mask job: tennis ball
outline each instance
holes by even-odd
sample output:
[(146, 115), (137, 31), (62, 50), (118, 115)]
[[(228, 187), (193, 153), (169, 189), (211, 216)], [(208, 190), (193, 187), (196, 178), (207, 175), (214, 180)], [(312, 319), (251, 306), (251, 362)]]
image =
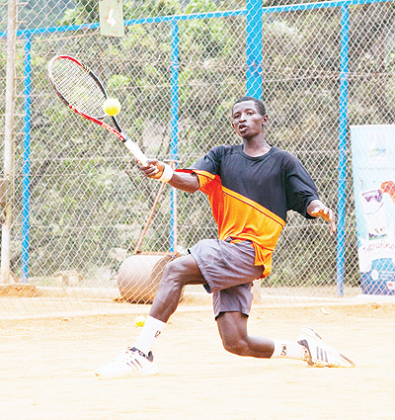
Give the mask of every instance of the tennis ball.
[(144, 326), (145, 322), (145, 318), (142, 316), (137, 316), (135, 319), (135, 324), (140, 327)]
[(103, 104), (103, 109), (107, 115), (112, 116), (114, 116), (118, 114), (121, 108), (121, 105), (117, 98), (108, 98)]

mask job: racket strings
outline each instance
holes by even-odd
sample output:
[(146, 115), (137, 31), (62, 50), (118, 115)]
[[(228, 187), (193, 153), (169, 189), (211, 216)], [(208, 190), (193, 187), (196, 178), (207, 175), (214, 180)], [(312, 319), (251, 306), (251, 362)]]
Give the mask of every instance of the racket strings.
[(106, 98), (103, 92), (95, 79), (91, 75), (91, 74), (78, 64), (68, 59), (61, 58), (54, 61), (51, 68), (52, 78), (59, 93), (64, 97), (67, 102), (79, 111), (89, 116), (100, 119), (105, 116), (102, 106)]

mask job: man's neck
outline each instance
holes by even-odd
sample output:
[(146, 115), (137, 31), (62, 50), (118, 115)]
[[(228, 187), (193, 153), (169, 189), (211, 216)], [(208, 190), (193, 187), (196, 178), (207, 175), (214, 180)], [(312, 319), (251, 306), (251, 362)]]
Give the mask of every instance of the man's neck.
[(250, 139), (243, 139), (243, 149), (244, 153), (252, 157), (262, 156), (270, 151), (271, 147), (266, 141), (264, 138), (254, 138)]

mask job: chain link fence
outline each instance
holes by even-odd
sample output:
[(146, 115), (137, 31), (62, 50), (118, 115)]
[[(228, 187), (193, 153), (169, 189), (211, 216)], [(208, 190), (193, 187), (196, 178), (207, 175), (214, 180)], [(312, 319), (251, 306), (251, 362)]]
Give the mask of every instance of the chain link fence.
[[(113, 135), (70, 112), (55, 95), (47, 79), (47, 64), (54, 55), (65, 54), (79, 58), (103, 80), (110, 96), (117, 97), (122, 103), (119, 123), (148, 156), (170, 161), (176, 159), (171, 147), (174, 136), (174, 117), (172, 73), (174, 69), (172, 27), (177, 16), (178, 38), (177, 157), (179, 167), (187, 167), (216, 145), (241, 142), (232, 131), (230, 115), (233, 102), (246, 94), (246, 1), (203, 1), (163, 0), (155, 2), (144, 0), (123, 2), (126, 35), (121, 38), (100, 36), (98, 1), (28, 1), (18, 6), (18, 34), (16, 43), (15, 112), (13, 147), (13, 183), (7, 185), (7, 201), (12, 204), (10, 255), (11, 278), (3, 279), (0, 313), (15, 315), (125, 307), (128, 303), (110, 301), (119, 296), (117, 274), (122, 263), (135, 251), (160, 186), (142, 177), (129, 153)], [(342, 7), (314, 7), (306, 2), (305, 10), (274, 9), (293, 4), (284, 0), (264, 3), (263, 28), (262, 93), (269, 117), (267, 136), (269, 143), (293, 153), (303, 162), (315, 181), (323, 201), (334, 210), (338, 207), (341, 17)], [(350, 5), (349, 31), (348, 124), (393, 124), (395, 108), (394, 91), (395, 7), (389, 2)], [(328, 224), (321, 220), (309, 221), (291, 212), (274, 254), (272, 274), (262, 282), (261, 296), (267, 302), (288, 299), (325, 301), (336, 297), (338, 245), (336, 235), (330, 237)], [(185, 254), (188, 248), (203, 238), (215, 238), (217, 232), (206, 197), (201, 193), (175, 193), (167, 184), (161, 196), (138, 255), (134, 257)], [(347, 148), (344, 266), (344, 297), (354, 297), (360, 290), (350, 152)], [(6, 154), (5, 131), (8, 2), (0, 0), (0, 95), (1, 135), (0, 157)], [(183, 304), (199, 305), (208, 300), (202, 288), (186, 288)], [(151, 261), (143, 270), (146, 276), (155, 271)]]

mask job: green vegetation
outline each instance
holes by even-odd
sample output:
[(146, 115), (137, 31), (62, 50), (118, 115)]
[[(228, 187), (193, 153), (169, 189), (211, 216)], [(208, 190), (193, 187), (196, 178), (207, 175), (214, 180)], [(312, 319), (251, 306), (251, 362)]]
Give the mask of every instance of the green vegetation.
[[(127, 153), (110, 134), (70, 113), (53, 93), (46, 77), (47, 61), (59, 52), (78, 56), (104, 80), (111, 96), (117, 97), (124, 106), (118, 120), (149, 156), (168, 160), (170, 156), (170, 108), (171, 28), (169, 22), (127, 27), (124, 39), (102, 38), (98, 31), (37, 36), (33, 40), (33, 61), (31, 201), (31, 234), (30, 272), (32, 276), (47, 276), (64, 269), (75, 269), (92, 278), (109, 269), (113, 274), (121, 262), (113, 256), (113, 250), (121, 248), (131, 252), (135, 248), (159, 186), (142, 178)], [(263, 15), (263, 95), (270, 119), (268, 130), (269, 142), (298, 156), (313, 176), (324, 201), (335, 210), (337, 204), (340, 8), (316, 11)], [(230, 109), (235, 99), (245, 94), (245, 17), (217, 19), (206, 19), (180, 22), (179, 103), (179, 159), (186, 168), (216, 144), (239, 143), (230, 125)], [(392, 124), (395, 118), (394, 79), (395, 40), (387, 35), (395, 22), (393, 4), (359, 6), (351, 8), (349, 118), (351, 124)], [(328, 226), (318, 221), (304, 221), (300, 215), (291, 214), (274, 256), (273, 275), (268, 281), (273, 285), (327, 284), (336, 282), (336, 240), (328, 237)], [(190, 195), (178, 193), (178, 242), (184, 249), (204, 237), (215, 237), (216, 231), (206, 198), (201, 194)], [(97, 21), (97, 10), (93, 1), (69, 2), (65, 1), (29, 2), (24, 13), (29, 25), (67, 25)], [(243, 4), (236, 2), (163, 0), (156, 2), (143, 0), (124, 2), (124, 18), (244, 8)], [(170, 219), (170, 187), (166, 188), (143, 245), (143, 250), (164, 251), (169, 249)], [(352, 175), (348, 172), (346, 278), (351, 285), (359, 282), (352, 188)], [(14, 231), (14, 270), (20, 274), (22, 170), (22, 117), (17, 122), (16, 221)], [(19, 42), (18, 73), (23, 77), (23, 50)], [(0, 66), (0, 92), (4, 92), (4, 66)], [(5, 50), (0, 48), (0, 62), (5, 64)], [(21, 93), (18, 102), (19, 115), (23, 114)]]

